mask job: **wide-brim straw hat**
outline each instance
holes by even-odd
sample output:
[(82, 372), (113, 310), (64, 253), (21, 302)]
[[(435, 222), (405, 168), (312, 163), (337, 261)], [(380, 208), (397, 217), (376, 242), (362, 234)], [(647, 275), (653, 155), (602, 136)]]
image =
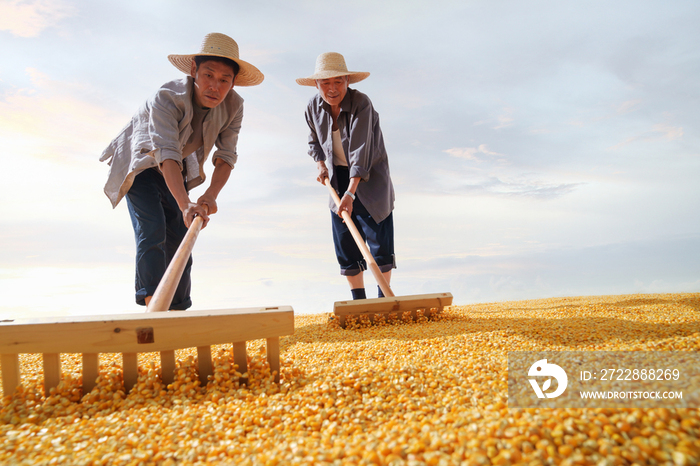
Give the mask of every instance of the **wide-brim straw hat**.
[(308, 77), (295, 79), (298, 84), (306, 86), (316, 86), (316, 80), (328, 79), (340, 76), (349, 76), (349, 83), (352, 84), (366, 79), (371, 74), (367, 72), (348, 71), (343, 55), (333, 52), (328, 52), (317, 56), (314, 74)]
[(260, 84), (264, 79), (264, 75), (253, 65), (239, 58), (239, 51), (238, 44), (231, 38), (224, 34), (218, 33), (210, 33), (205, 36), (198, 53), (183, 55), (169, 55), (168, 59), (177, 69), (188, 75), (191, 73), (191, 65), (192, 59), (196, 56), (211, 56), (227, 58), (239, 64), (240, 70), (235, 79), (235, 86), (254, 86)]

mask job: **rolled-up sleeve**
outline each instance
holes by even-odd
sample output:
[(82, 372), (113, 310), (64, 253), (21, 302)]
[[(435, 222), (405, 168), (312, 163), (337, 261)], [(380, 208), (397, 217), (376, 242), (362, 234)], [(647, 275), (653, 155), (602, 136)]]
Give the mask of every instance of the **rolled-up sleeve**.
[(183, 119), (184, 110), (177, 105), (169, 92), (158, 92), (150, 103), (151, 107), (149, 122), (149, 132), (156, 162), (160, 165), (165, 160), (175, 160), (182, 169), (182, 155), (179, 140), (179, 132), (180, 134), (179, 122)]
[(219, 158), (229, 165), (233, 169), (238, 158), (237, 149), (237, 144), (242, 124), (244, 111), (242, 102), (230, 124), (222, 131), (219, 134), (216, 141), (216, 145), (217, 149), (212, 158), (212, 162), (216, 165), (216, 159)]

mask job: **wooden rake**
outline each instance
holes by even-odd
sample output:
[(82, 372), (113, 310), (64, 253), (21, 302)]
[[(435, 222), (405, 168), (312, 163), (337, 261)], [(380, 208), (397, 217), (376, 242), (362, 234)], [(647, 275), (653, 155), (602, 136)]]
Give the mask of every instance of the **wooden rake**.
[[(363, 316), (373, 321), (378, 315), (386, 316), (394, 314), (400, 317), (408, 311), (415, 320), (420, 310), (427, 318), (431, 312), (437, 313), (442, 312), (443, 308), (452, 304), (453, 296), (450, 292), (429, 294), (402, 296), (396, 297), (383, 275), (361, 235), (348, 212), (342, 210), (341, 216), (348, 227), (369, 268), (383, 293), (384, 297), (380, 298), (360, 300), (340, 301), (334, 303), (334, 313), (340, 324), (344, 329), (348, 317), (359, 318)], [(338, 208), (341, 201), (339, 195), (331, 185), (329, 178), (325, 178), (324, 183)]]
[(197, 347), (200, 383), (206, 387), (209, 375), (213, 375), (211, 346), (232, 343), (234, 362), (242, 375), (247, 372), (246, 341), (266, 339), (267, 358), (271, 372), (276, 372), (275, 381), (280, 381), (280, 364), (279, 337), (294, 334), (294, 312), (290, 306), (175, 312), (167, 312), (187, 261), (203, 223), (202, 218), (196, 217), (179, 247), (147, 308), (147, 313), (61, 317), (11, 319), (0, 321), (0, 360), (3, 394), (10, 395), (21, 383), (19, 353), (41, 353), (43, 358), (44, 388), (46, 396), (61, 382), (61, 353), (82, 353), (82, 386), (84, 394), (91, 391), (99, 374), (99, 353), (122, 353), (124, 387), (127, 392), (138, 382), (138, 352), (160, 352), (162, 381), (167, 385), (174, 380), (175, 362), (175, 349)]
[[(146, 312), (164, 312), (168, 310), (181, 277), (203, 224), (202, 216), (195, 216), (186, 234), (171, 261), (147, 307)], [(207, 376), (213, 374), (211, 351), (211, 345), (197, 346), (197, 351), (200, 381), (204, 386), (207, 382)], [(160, 351), (161, 367), (161, 374), (163, 381), (166, 385), (173, 382), (176, 364), (174, 350)], [(271, 366), (271, 370), (278, 370), (274, 380), (279, 383), (279, 337), (267, 339), (267, 346), (268, 360)], [(247, 372), (246, 341), (233, 341), (234, 363), (238, 365), (240, 374)], [(136, 354), (124, 354), (124, 365), (136, 366)], [(292, 326), (289, 334), (293, 333), (293, 313), (292, 316)], [(208, 214), (208, 209), (205, 204), (204, 209)], [(278, 308), (264, 308), (264, 310), (270, 310)], [(242, 382), (246, 383), (245, 377)]]

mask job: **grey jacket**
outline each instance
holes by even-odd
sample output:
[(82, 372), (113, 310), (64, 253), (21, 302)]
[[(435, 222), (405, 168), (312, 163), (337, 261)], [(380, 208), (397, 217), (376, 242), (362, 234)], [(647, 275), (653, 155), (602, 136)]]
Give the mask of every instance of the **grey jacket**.
[(223, 102), (209, 111), (203, 123), (203, 146), (190, 155), (181, 153), (192, 132), (191, 123), (194, 114), (192, 101), (193, 78), (187, 77), (165, 83), (138, 111), (127, 125), (102, 153), (99, 161), (107, 161), (110, 166), (107, 183), (103, 189), (114, 208), (129, 190), (135, 177), (143, 170), (159, 166), (166, 159), (173, 159), (182, 167), (185, 159), (187, 188), (189, 190), (203, 183), (206, 177), (202, 167), (215, 144), (217, 148), (211, 161), (220, 158), (233, 168), (237, 160), (236, 147), (243, 117), (243, 99), (232, 89)]
[[(374, 109), (368, 96), (356, 90), (348, 88), (347, 93), (340, 105), (341, 109), (337, 122), (348, 163), (349, 177), (361, 177), (356, 195), (376, 222), (380, 222), (390, 215), (394, 207), (395, 196), (390, 174), (387, 154), (379, 121), (379, 115)], [(326, 163), (332, 186), (337, 189), (337, 183), (334, 177), (332, 131), (332, 116), (329, 106), (318, 93), (309, 101), (305, 115), (310, 130), (308, 154), (316, 161), (331, 161)], [(329, 204), (332, 211), (338, 213), (334, 201), (330, 197)]]

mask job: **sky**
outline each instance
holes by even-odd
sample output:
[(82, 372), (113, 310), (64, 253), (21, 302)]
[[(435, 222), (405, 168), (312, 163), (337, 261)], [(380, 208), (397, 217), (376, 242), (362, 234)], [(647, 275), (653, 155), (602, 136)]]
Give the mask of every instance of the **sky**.
[[(218, 200), (219, 211), (200, 235), (194, 250), (192, 310), (291, 305), (297, 313), (331, 312), (334, 301), (350, 299), (349, 287), (339, 272), (333, 249), (326, 188), (316, 182), (316, 165), (308, 155), (305, 105), (317, 90), (297, 85), (294, 79), (311, 75), (320, 52), (342, 52), (351, 71), (370, 71), (370, 78), (351, 86), (369, 95), (379, 113), (396, 193), (394, 217), (397, 267), (391, 281), (395, 295), (452, 292), (455, 305), (547, 297), (700, 291), (700, 27), (700, 3), (693, 1), (460, 0), (456, 1), (191, 1), (0, 0), (0, 157), (4, 175), (0, 187), (0, 318), (144, 312), (134, 301), (134, 236), (124, 201), (113, 210), (103, 190), (109, 168), (98, 157), (143, 102), (165, 82), (184, 76), (167, 61), (167, 55), (196, 53), (205, 34), (219, 31), (237, 40), (241, 58), (257, 66), (266, 76), (261, 86), (235, 88), (245, 100), (245, 115), (238, 145), (239, 160)], [(374, 279), (366, 273), (368, 297), (376, 296)], [(190, 193), (195, 200), (205, 188)]]

